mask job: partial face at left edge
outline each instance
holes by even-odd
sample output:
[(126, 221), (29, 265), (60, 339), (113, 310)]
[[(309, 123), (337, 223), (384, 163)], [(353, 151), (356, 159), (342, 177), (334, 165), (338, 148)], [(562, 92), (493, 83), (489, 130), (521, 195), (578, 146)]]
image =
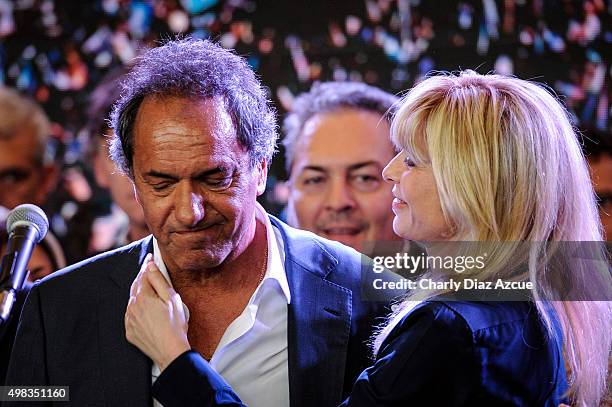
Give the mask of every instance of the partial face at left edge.
[(19, 127), (14, 135), (7, 139), (0, 139), (0, 205), (10, 209), (20, 204), (27, 203), (44, 206), (48, 194), (55, 186), (57, 175), (57, 168), (52, 165), (44, 166), (36, 156), (36, 152), (39, 148), (35, 129), (30, 126)]

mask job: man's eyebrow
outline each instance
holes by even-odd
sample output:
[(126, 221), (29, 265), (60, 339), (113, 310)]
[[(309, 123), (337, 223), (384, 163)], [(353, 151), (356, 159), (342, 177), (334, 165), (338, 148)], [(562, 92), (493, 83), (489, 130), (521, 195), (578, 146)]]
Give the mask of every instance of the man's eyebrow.
[(323, 172), (327, 172), (327, 171), (324, 167), (311, 165), (310, 165), (303, 167), (302, 171), (310, 170), (312, 171)]
[(156, 178), (169, 179), (173, 180), (177, 179), (177, 177), (167, 174), (153, 170), (147, 172), (143, 175), (146, 177), (152, 177)]
[(380, 169), (380, 167), (381, 167), (379, 163), (375, 161), (365, 161), (367, 162), (362, 162), (350, 165), (348, 169), (349, 172), (353, 171), (369, 166), (374, 166)]
[[(222, 166), (217, 166), (217, 167), (197, 173), (193, 178), (200, 178), (224, 172), (226, 168)], [(152, 170), (145, 173), (145, 177), (152, 177), (165, 179), (174, 180), (178, 179), (178, 177), (168, 174), (154, 170)]]
[(233, 170), (231, 166), (219, 165), (218, 166), (211, 169), (200, 172), (195, 175), (194, 178), (204, 178), (208, 176), (220, 174), (222, 174), (230, 176), (233, 174)]
[[(380, 165), (377, 161), (371, 160), (369, 161), (356, 163), (349, 166), (347, 169), (349, 172), (353, 171), (369, 166), (374, 166), (380, 169)], [(314, 165), (308, 165), (303, 168), (302, 171), (304, 171), (308, 170), (327, 173), (327, 169), (323, 167)]]

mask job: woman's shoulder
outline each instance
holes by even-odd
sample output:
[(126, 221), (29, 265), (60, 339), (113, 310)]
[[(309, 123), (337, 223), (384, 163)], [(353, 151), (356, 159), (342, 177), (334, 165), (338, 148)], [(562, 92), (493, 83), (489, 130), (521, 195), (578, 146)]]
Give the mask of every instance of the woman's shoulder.
[(396, 328), (401, 330), (406, 325), (410, 325), (413, 320), (426, 318), (438, 322), (433, 326), (443, 329), (448, 325), (461, 326), (473, 333), (505, 325), (517, 325), (522, 326), (526, 320), (538, 320), (538, 315), (535, 305), (530, 302), (483, 302), (440, 300), (433, 299), (422, 302), (401, 318)]
[[(546, 333), (545, 328), (539, 317), (535, 304), (528, 302), (509, 301), (503, 302), (478, 302), (462, 301), (430, 300), (421, 303), (403, 317), (396, 327), (396, 335), (410, 328), (416, 320), (426, 320), (431, 334), (442, 334), (446, 331), (458, 331), (463, 332), (462, 337), (471, 342), (473, 346), (501, 346), (508, 343), (515, 343), (519, 345), (522, 340), (524, 346), (535, 348), (541, 348), (549, 337)], [(517, 346), (522, 350), (523, 346)]]
[(471, 384), (479, 389), (477, 393), (486, 400), (514, 400), (519, 404), (554, 405), (566, 389), (565, 370), (562, 355), (562, 338), (558, 335), (549, 335), (541, 321), (534, 302), (470, 302), (429, 300), (419, 304), (400, 320), (381, 347), (381, 356), (419, 353), (421, 357), (438, 361), (438, 369), (442, 366), (448, 371), (456, 364), (456, 377), (472, 376)]
[(530, 302), (508, 301), (501, 302), (469, 301), (455, 301), (433, 300), (422, 303), (421, 306), (426, 307), (430, 307), (437, 312), (437, 315), (441, 318), (461, 319), (473, 333), (484, 330), (491, 329), (504, 325), (517, 325), (522, 326), (526, 320), (538, 320), (538, 315), (537, 310), (534, 304)]

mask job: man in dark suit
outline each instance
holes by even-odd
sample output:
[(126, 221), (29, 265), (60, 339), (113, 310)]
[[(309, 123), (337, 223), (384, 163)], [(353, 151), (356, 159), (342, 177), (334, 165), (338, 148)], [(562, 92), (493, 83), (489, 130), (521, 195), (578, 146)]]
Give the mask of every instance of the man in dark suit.
[(24, 308), (7, 378), (7, 385), (70, 385), (70, 401), (75, 405), (117, 405), (184, 404), (196, 399), (198, 390), (175, 378), (198, 373), (190, 368), (191, 363), (208, 363), (250, 406), (330, 406), (338, 404), (349, 391), (357, 374), (369, 363), (367, 343), (376, 317), (385, 315), (384, 303), (369, 301), (363, 295), (361, 273), (364, 263), (360, 255), (350, 248), (289, 227), (267, 214), (255, 199), (264, 192), (268, 166), (274, 150), (277, 136), (274, 112), (269, 106), (263, 89), (243, 59), (205, 40), (171, 41), (142, 55), (124, 81), (124, 90), (111, 116), (114, 133), (110, 151), (116, 163), (131, 179), (153, 236), (78, 264), (34, 285)]

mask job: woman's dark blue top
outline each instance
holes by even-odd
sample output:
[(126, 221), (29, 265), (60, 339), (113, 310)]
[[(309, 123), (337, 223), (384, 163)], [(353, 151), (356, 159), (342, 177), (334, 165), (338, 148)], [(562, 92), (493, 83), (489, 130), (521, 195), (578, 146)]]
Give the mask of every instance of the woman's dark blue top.
[(350, 398), (344, 401), (343, 406), (390, 406), (409, 405), (448, 406), (547, 406), (556, 407), (567, 400), (563, 397), (567, 389), (566, 374), (562, 354), (561, 336), (557, 325), (558, 339), (554, 340), (549, 337), (532, 302), (447, 302), (423, 302), (401, 320), (382, 344), (375, 364), (363, 372), (356, 381)]

